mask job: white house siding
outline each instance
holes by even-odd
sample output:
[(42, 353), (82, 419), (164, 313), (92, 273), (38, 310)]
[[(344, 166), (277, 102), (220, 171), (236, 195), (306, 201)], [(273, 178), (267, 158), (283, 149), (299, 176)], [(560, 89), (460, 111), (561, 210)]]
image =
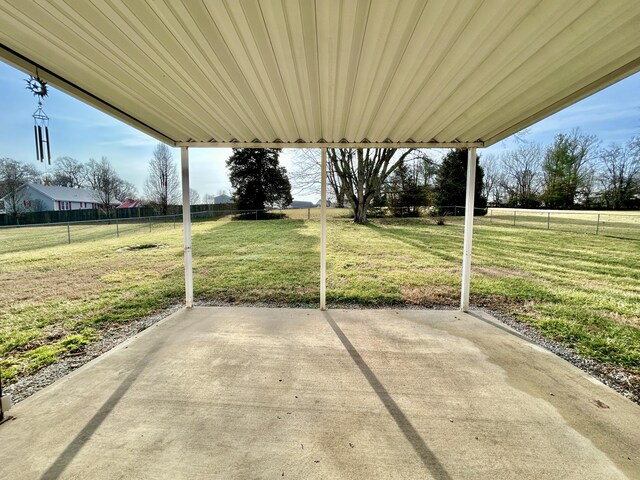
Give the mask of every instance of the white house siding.
[(41, 210), (46, 211), (57, 210), (56, 202), (49, 197), (35, 190), (30, 188), (26, 188), (25, 192), (22, 196), (23, 198), (23, 202), (31, 202), (31, 205), (23, 205), (24, 210), (29, 210), (36, 209), (37, 203), (40, 202), (41, 204)]
[(76, 202), (60, 200), (54, 201), (54, 206), (53, 210), (57, 211), (62, 210), (72, 210), (89, 209), (93, 209), (98, 207), (97, 203), (89, 202)]
[[(67, 210), (90, 209), (98, 208), (98, 193), (85, 189), (76, 189), (64, 187), (37, 185), (27, 183), (23, 186), (18, 195), (18, 211), (56, 211)], [(11, 200), (6, 197), (3, 198), (6, 210), (12, 210)]]

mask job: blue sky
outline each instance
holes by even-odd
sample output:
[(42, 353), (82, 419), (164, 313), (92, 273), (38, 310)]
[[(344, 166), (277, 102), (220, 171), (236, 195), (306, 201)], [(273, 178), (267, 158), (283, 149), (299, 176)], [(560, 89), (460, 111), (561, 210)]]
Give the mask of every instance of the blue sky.
[[(44, 109), (50, 118), (52, 157), (69, 156), (82, 161), (106, 156), (123, 178), (135, 184), (141, 195), (149, 158), (158, 141), (111, 117), (51, 87), (49, 96), (45, 99)], [(545, 144), (550, 142), (555, 135), (579, 127), (586, 133), (597, 135), (604, 144), (624, 142), (634, 135), (640, 135), (640, 72), (530, 127), (525, 140)], [(3, 110), (0, 119), (0, 157), (8, 157), (25, 162), (36, 162), (33, 135), (33, 120), (31, 116), (37, 105), (36, 100), (25, 87), (26, 74), (0, 62), (0, 104)], [(224, 162), (230, 154), (230, 149), (190, 149), (192, 187), (202, 195), (230, 189)], [(514, 139), (507, 139), (484, 150), (488, 154), (499, 154), (515, 146)], [(287, 168), (291, 168), (291, 152), (286, 152), (280, 160)], [(314, 195), (309, 196), (297, 195), (299, 199), (314, 199)], [(174, 158), (179, 161), (179, 150), (174, 148)]]

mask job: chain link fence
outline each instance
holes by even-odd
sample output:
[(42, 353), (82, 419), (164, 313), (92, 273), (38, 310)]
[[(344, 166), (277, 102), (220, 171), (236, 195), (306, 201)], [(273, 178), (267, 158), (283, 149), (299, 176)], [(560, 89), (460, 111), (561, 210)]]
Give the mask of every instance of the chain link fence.
[[(182, 226), (182, 214), (154, 216), (31, 225), (0, 226), (0, 249), (4, 252), (12, 252), (57, 245), (86, 242), (106, 238), (115, 238), (136, 233), (153, 232), (161, 228), (179, 230)], [(490, 225), (563, 231), (640, 240), (640, 213), (572, 212), (490, 208), (476, 210), (475, 225)], [(273, 219), (320, 220), (320, 208), (298, 209), (242, 210), (209, 210), (192, 212), (192, 222), (211, 221), (226, 217), (238, 220)], [(371, 219), (392, 218), (398, 220), (415, 218), (432, 223), (442, 220), (446, 224), (463, 225), (465, 207), (460, 206), (439, 207), (404, 207), (376, 209), (371, 212)], [(349, 219), (352, 215), (351, 209), (327, 208), (328, 219)]]
[(640, 212), (636, 213), (583, 211), (551, 211), (516, 209), (489, 208), (485, 219), (489, 224), (504, 225), (527, 228), (564, 231), (640, 240)]

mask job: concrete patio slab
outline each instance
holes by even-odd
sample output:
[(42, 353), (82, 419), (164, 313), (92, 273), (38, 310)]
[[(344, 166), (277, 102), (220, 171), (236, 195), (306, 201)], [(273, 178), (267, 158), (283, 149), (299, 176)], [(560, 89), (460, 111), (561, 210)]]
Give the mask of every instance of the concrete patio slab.
[(332, 310), (328, 312), (301, 309), (199, 308), (180, 311), (17, 405), (10, 413), (15, 419), (0, 426), (0, 479), (84, 479), (337, 478), (360, 479), (386, 478), (597, 479), (640, 478), (640, 408), (572, 365), (523, 339), (485, 314), (464, 314), (452, 311), (388, 310)]

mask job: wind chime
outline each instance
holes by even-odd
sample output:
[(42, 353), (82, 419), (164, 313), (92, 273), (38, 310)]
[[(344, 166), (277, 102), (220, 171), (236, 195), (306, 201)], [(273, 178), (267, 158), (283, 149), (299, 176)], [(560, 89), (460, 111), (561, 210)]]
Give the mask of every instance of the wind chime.
[(47, 83), (36, 75), (35, 77), (31, 76), (26, 80), (27, 84), (27, 89), (32, 92), (34, 96), (38, 99), (38, 109), (33, 113), (34, 125), (34, 132), (36, 148), (36, 156), (37, 160), (44, 163), (46, 157), (47, 164), (51, 165), (51, 155), (48, 126), (49, 122), (49, 118), (44, 111), (42, 107), (43, 100), (48, 94)]

